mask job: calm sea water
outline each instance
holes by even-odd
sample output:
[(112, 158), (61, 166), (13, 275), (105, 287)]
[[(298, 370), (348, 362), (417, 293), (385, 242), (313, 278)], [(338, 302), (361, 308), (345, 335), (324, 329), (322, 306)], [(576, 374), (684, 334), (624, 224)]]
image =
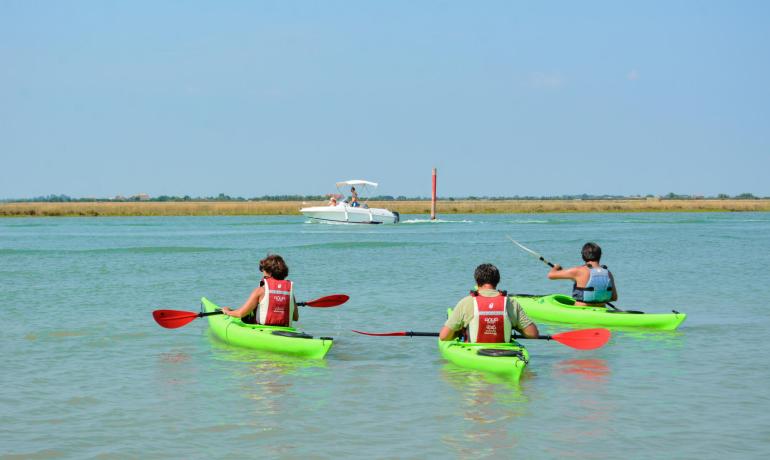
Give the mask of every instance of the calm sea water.
[[(6, 303), (1, 307), (0, 458), (323, 458), (344, 457), (399, 458), (659, 458), (767, 458), (770, 453), (770, 316), (764, 292), (770, 282), (770, 213), (715, 214), (453, 215), (435, 223), (413, 215), (397, 226), (349, 226), (306, 223), (302, 217), (0, 219), (0, 292)], [(481, 262), (494, 262), (502, 271), (501, 288), (520, 293), (568, 292), (569, 284), (545, 279), (546, 267), (508, 242), (507, 234), (563, 265), (578, 264), (581, 244), (589, 239), (600, 243), (617, 280), (621, 307), (662, 313), (673, 308), (688, 313), (688, 319), (677, 332), (616, 331), (607, 347), (581, 352), (553, 342), (527, 341), (532, 358), (520, 384), (514, 385), (444, 363), (432, 338), (377, 338), (355, 335), (350, 329), (438, 331), (447, 310), (473, 286), (472, 270)], [(335, 293), (348, 293), (352, 300), (339, 308), (302, 310), (299, 327), (310, 333), (335, 337), (335, 344), (325, 360), (314, 362), (230, 348), (210, 337), (204, 319), (172, 331), (155, 324), (150, 311), (160, 308), (198, 310), (201, 295), (225, 305), (240, 305), (257, 282), (257, 261), (269, 252), (282, 254), (289, 264), (300, 301)], [(563, 331), (566, 327), (540, 323), (545, 334)]]

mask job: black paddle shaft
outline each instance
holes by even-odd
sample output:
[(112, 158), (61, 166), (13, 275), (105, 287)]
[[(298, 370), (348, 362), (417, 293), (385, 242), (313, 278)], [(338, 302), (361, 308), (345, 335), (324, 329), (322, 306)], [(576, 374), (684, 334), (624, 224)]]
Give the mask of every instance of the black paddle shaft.
[(222, 314), (224, 313), (220, 310), (215, 310), (217, 311), (208, 312), (204, 312), (198, 313), (197, 317), (202, 317), (216, 315)]
[[(550, 335), (539, 335), (533, 339), (546, 340), (552, 340), (552, 336)], [(534, 338), (526, 337), (522, 335), (513, 334), (511, 338), (514, 340), (525, 339), (532, 339)]]
[[(413, 337), (413, 336), (426, 337), (438, 337), (440, 333), (432, 332), (426, 332), (406, 331), (403, 335)], [(540, 335), (535, 339), (546, 340), (552, 340), (552, 335)], [(513, 334), (511, 338), (515, 340), (520, 339), (530, 339), (529, 337)]]

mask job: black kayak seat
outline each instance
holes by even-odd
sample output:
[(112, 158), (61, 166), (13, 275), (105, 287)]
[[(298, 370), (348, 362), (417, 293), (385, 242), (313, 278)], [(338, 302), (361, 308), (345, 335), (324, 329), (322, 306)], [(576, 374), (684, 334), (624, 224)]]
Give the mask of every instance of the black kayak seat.
[(287, 331), (274, 331), (270, 332), (274, 335), (277, 335), (287, 337), (296, 338), (311, 339), (314, 337), (313, 336), (303, 333)]
[(516, 357), (523, 358), (523, 354), (518, 350), (503, 349), (485, 348), (477, 350), (477, 354), (482, 356), (499, 357)]

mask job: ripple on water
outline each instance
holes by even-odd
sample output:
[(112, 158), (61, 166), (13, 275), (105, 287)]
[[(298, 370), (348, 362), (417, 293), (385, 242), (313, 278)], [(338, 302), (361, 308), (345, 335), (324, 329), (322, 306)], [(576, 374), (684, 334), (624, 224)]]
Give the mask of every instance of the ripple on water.
[[(2, 458), (220, 458), (228, 456), (296, 458), (369, 457), (376, 458), (509, 457), (512, 453), (550, 458), (632, 458), (724, 456), (761, 459), (769, 449), (770, 403), (770, 345), (760, 339), (770, 334), (770, 319), (757, 295), (757, 268), (769, 264), (770, 214), (626, 214), (600, 215), (464, 215), (433, 224), (416, 215), (408, 225), (359, 227), (304, 225), (301, 218), (67, 219), (10, 229), (0, 237), (1, 283), (6, 307), (1, 309), (3, 362), (0, 420), (13, 436), (2, 437)], [(519, 385), (450, 365), (441, 359), (434, 339), (360, 337), (349, 330), (438, 330), (449, 307), (469, 288), (474, 267), (485, 260), (500, 266), (507, 284), (524, 293), (561, 291), (545, 278), (542, 266), (505, 240), (508, 235), (566, 263), (579, 257), (579, 246), (587, 239), (600, 238), (627, 305), (671, 305), (689, 314), (686, 322), (675, 333), (614, 329), (611, 341), (600, 350), (580, 351), (552, 342), (528, 341), (531, 359)], [(336, 342), (325, 360), (311, 361), (232, 348), (212, 339), (203, 320), (172, 330), (160, 328), (149, 313), (163, 305), (194, 312), (202, 295), (239, 303), (254, 286), (254, 258), (276, 248), (288, 259), (303, 300), (333, 293), (347, 293), (351, 301), (334, 309), (301, 309), (301, 328), (314, 335), (333, 335)], [(752, 262), (713, 269), (720, 254)], [(541, 324), (547, 334), (573, 327)]]

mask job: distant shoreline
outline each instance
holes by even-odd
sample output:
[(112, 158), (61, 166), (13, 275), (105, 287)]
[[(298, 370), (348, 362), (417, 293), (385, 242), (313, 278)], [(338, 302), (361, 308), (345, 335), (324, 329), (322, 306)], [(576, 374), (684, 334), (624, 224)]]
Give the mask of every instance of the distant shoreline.
[[(0, 217), (58, 217), (141, 216), (222, 216), (275, 215), (300, 215), (299, 208), (306, 206), (317, 206), (323, 203), (314, 201), (188, 201), (182, 202), (78, 202), (56, 203), (40, 202), (0, 203)], [(437, 214), (519, 214), (542, 213), (603, 213), (626, 212), (770, 212), (770, 199), (737, 200), (733, 199), (684, 200), (666, 199), (640, 199), (636, 200), (440, 200), (437, 204)], [(382, 207), (405, 214), (430, 214), (430, 202), (425, 200), (415, 201), (369, 201), (370, 207)]]

